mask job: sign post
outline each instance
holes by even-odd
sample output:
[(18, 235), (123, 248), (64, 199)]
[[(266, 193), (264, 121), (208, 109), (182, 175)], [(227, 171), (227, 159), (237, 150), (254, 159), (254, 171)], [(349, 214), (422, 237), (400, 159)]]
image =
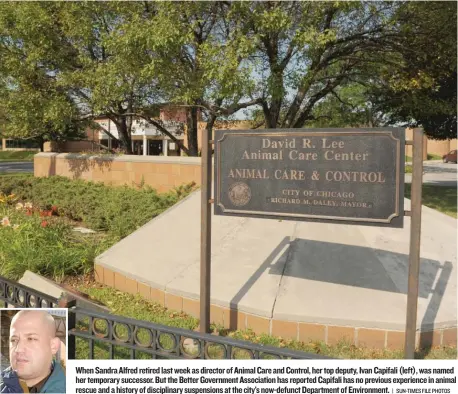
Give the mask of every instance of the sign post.
[[(414, 130), (414, 144), (412, 190), (412, 207), (410, 212), (404, 211), (405, 131), (400, 128), (346, 129), (286, 129), (264, 130), (216, 130), (213, 142), (205, 129), (203, 133), (202, 144), (202, 193), (200, 328), (200, 332), (208, 332), (210, 321), (211, 219), (210, 204), (214, 203), (214, 215), (236, 216), (377, 226), (402, 228), (404, 224), (404, 215), (411, 216), (410, 247), (405, 352), (405, 358), (414, 357), (419, 273), (421, 215), (422, 161), (422, 131)], [(211, 198), (211, 142), (215, 147), (214, 192), (214, 201)]]
[(414, 359), (417, 314), (419, 283), (420, 255), (421, 219), (422, 191), (423, 155), (423, 134), (421, 129), (414, 129), (413, 140), (413, 167), (411, 189), (411, 215), (410, 242), (409, 265), (407, 304), (405, 344), (405, 359)]
[(205, 128), (202, 132), (201, 173), (202, 186), (201, 193), (201, 250), (200, 273), (200, 332), (205, 333), (209, 332), (210, 326), (210, 288), (211, 284), (210, 280), (211, 276), (211, 188), (212, 152), (210, 147), (209, 132)]

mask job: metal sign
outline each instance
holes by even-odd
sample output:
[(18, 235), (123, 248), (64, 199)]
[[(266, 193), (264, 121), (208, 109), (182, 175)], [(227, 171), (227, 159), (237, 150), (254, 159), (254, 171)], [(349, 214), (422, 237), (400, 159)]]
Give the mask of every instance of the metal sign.
[(329, 221), (349, 224), (403, 227), (405, 136), (403, 128), (372, 128), (367, 130), (357, 129), (258, 130), (216, 130), (214, 139), (215, 149), (215, 214), (296, 220)]
[[(414, 130), (413, 141), (405, 141), (404, 130), (397, 128), (280, 130), (217, 130), (211, 141), (211, 127), (202, 132), (201, 246), (200, 279), (200, 332), (209, 332), (210, 326), (211, 250), (211, 204), (215, 203), (215, 214), (297, 220), (327, 221), (350, 224), (403, 227), (403, 216), (411, 216), (410, 235), (409, 269), (405, 334), (405, 358), (414, 359), (419, 284), (423, 153), (423, 134), (420, 128)], [(411, 193), (411, 211), (404, 211), (404, 175), (405, 145), (413, 145), (413, 167)], [(210, 145), (215, 147), (215, 198), (211, 198), (212, 155)]]

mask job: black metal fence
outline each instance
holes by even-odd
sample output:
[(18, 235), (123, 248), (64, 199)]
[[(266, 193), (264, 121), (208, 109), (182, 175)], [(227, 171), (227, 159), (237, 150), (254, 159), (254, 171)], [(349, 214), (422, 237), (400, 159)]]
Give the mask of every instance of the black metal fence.
[(23, 285), (14, 281), (11, 281), (1, 276), (0, 277), (0, 301), (2, 301), (4, 307), (8, 307), (9, 304), (19, 308), (50, 308), (57, 307), (58, 303), (58, 299), (55, 298)]
[(59, 307), (68, 308), (68, 340), (67, 344), (69, 359), (251, 359), (309, 359), (328, 358), (320, 355), (256, 344), (231, 338), (199, 333), (191, 330), (182, 329), (90, 310), (78, 307), (75, 300), (70, 298), (65, 294), (59, 299), (54, 298), (18, 283), (6, 279), (0, 276), (0, 299), (6, 307), (10, 306), (28, 308), (50, 308)]

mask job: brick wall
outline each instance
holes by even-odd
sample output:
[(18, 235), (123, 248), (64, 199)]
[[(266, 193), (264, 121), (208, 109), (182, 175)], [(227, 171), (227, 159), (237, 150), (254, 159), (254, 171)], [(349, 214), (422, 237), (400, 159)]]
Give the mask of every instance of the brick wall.
[[(427, 138), (424, 134), (423, 137), (423, 160), (427, 160), (428, 146), (428, 142)], [(407, 128), (405, 131), (405, 139), (406, 141), (411, 140), (413, 140), (413, 130), (415, 129)], [(412, 145), (406, 145), (406, 156), (413, 157), (413, 149)]]
[[(427, 138), (428, 137), (424, 136), (423, 145), (424, 147), (423, 152), (423, 156), (424, 160), (427, 160), (427, 155), (430, 154), (443, 155), (454, 149), (457, 149), (457, 139), (447, 140), (440, 140), (440, 141)], [(413, 129), (407, 127), (406, 132), (406, 140), (413, 140)], [(406, 146), (406, 155), (412, 157), (412, 146)]]
[(101, 182), (106, 184), (135, 186), (143, 182), (161, 192), (165, 192), (178, 186), (192, 182), (201, 185), (201, 169), (200, 158), (181, 157), (145, 156), (126, 155), (120, 156), (94, 156), (64, 153), (41, 153), (34, 156), (34, 176), (39, 177), (45, 177), (55, 175), (65, 176), (74, 179), (82, 179), (90, 181)]
[(457, 149), (457, 139), (440, 141), (433, 140), (429, 139), (428, 142), (428, 153), (430, 154), (443, 155), (454, 149)]
[(44, 143), (44, 152), (59, 152), (74, 153), (78, 153), (84, 151), (91, 151), (97, 148), (97, 147), (93, 145), (92, 141), (80, 140), (82, 141), (65, 141), (59, 142), (53, 141)]
[[(259, 335), (266, 334), (306, 342), (319, 341), (333, 346), (341, 340), (345, 340), (353, 345), (379, 349), (402, 349), (404, 345), (405, 331), (386, 329), (368, 328), (357, 322), (348, 326), (341, 326), (330, 323), (317, 323), (289, 320), (280, 320), (258, 316), (251, 313), (228, 308), (212, 303), (210, 307), (210, 321), (231, 330), (244, 330), (249, 329)], [(191, 298), (165, 291), (159, 288), (149, 286), (143, 283), (96, 263), (95, 268), (95, 278), (98, 282), (122, 291), (136, 295), (140, 294), (142, 297), (166, 307), (171, 310), (182, 311), (199, 319), (200, 304), (199, 299)], [(416, 348), (427, 348), (433, 346), (457, 346), (457, 333), (456, 322), (444, 327), (436, 328), (432, 331), (416, 331)]]
[(160, 118), (162, 121), (166, 121), (170, 120), (180, 122), (186, 123), (187, 119), (187, 109), (184, 107), (170, 107), (166, 108), (162, 108), (160, 112)]
[[(214, 126), (213, 130), (223, 129), (240, 130), (247, 130), (253, 128), (253, 122), (249, 121), (236, 120), (234, 121), (217, 121)], [(205, 129), (207, 124), (206, 122), (198, 121), (198, 149), (201, 150), (202, 133)], [(185, 125), (184, 132), (184, 138), (183, 142), (186, 147), (188, 146), (187, 139), (187, 128)]]

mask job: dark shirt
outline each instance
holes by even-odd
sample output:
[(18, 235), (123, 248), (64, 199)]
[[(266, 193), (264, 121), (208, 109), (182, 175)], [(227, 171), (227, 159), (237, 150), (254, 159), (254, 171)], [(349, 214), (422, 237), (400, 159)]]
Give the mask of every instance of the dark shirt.
[(31, 387), (28, 387), (30, 393), (40, 393), (41, 388), (42, 388), (48, 379), (52, 371), (46, 377), (36, 384)]

